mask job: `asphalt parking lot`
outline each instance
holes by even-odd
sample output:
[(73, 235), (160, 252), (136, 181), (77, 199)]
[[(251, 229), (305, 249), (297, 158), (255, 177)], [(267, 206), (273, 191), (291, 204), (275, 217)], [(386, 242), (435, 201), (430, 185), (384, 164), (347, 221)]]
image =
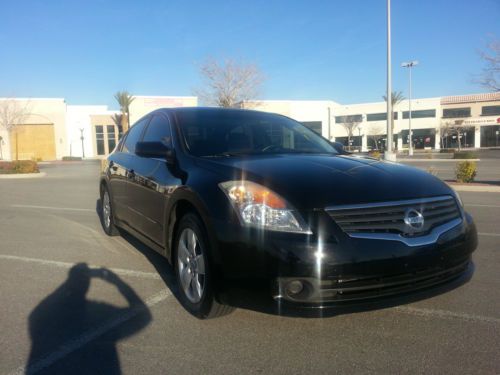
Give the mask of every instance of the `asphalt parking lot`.
[[(321, 318), (286, 317), (239, 309), (224, 318), (201, 322), (186, 313), (172, 294), (172, 275), (166, 262), (151, 250), (129, 237), (108, 237), (103, 233), (96, 213), (98, 162), (43, 165), (46, 177), (27, 180), (0, 180), (0, 304), (1, 328), (0, 372), (5, 374), (38, 373), (75, 374), (79, 373), (226, 374), (401, 373), (500, 374), (500, 193), (461, 193), (467, 209), (475, 218), (480, 236), (480, 246), (474, 254), (475, 271), (469, 282), (445, 293), (394, 307)], [(93, 269), (87, 279), (79, 271), (87, 266)]]

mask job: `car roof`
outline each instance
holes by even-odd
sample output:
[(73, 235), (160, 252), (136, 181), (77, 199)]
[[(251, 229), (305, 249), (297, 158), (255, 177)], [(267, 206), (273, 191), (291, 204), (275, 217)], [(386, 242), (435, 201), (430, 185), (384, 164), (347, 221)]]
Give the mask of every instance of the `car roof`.
[(247, 113), (251, 112), (256, 113), (266, 114), (268, 115), (272, 113), (268, 112), (260, 111), (245, 109), (233, 108), (211, 107), (173, 107), (171, 108), (161, 108), (156, 110), (150, 113), (166, 113), (164, 114), (173, 113), (180, 113), (178, 114), (186, 113), (207, 114), (226, 113), (224, 114), (233, 113)]

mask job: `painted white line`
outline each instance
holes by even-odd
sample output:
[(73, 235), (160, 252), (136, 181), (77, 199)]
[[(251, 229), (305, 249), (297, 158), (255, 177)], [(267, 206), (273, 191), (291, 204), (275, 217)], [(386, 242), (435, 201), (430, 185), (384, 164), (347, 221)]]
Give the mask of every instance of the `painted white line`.
[[(62, 268), (69, 269), (77, 263), (75, 263), (47, 260), (35, 258), (15, 256), (14, 255), (0, 254), (0, 259), (20, 261), (30, 263), (35, 263), (48, 266), (53, 266)], [(142, 278), (153, 279), (161, 279), (160, 275), (156, 273), (139, 271), (131, 270), (116, 268), (110, 268), (110, 270), (117, 274), (121, 276), (129, 276)], [(93, 265), (89, 265), (89, 267), (94, 268), (100, 267)]]
[(78, 208), (58, 207), (48, 206), (28, 205), (18, 205), (14, 204), (16, 205), (11, 205), (11, 207), (16, 208), (25, 208), (40, 209), (59, 210), (74, 211), (91, 212), (95, 212), (95, 209)]
[(496, 233), (483, 233), (479, 232), (478, 234), (482, 236), (487, 236), (500, 237), (500, 234)]
[(500, 205), (493, 205), (477, 204), (465, 204), (466, 207), (479, 207), (496, 208), (500, 208)]
[[(37, 373), (84, 346), (95, 339), (129, 320), (133, 318), (145, 310), (144, 306), (133, 308), (128, 312), (107, 321), (102, 324), (63, 344), (59, 349), (36, 361), (28, 367), (22, 366), (9, 373), (13, 375), (32, 374)], [(159, 292), (145, 301), (146, 308), (150, 308), (167, 299), (172, 293), (166, 289)]]
[(481, 323), (485, 323), (500, 324), (500, 318), (491, 317), (465, 313), (461, 313), (444, 310), (436, 309), (420, 308), (408, 306), (400, 306), (394, 308), (396, 311), (404, 313), (413, 315), (433, 318), (434, 317), (442, 318), (447, 319), (457, 319), (461, 320)]

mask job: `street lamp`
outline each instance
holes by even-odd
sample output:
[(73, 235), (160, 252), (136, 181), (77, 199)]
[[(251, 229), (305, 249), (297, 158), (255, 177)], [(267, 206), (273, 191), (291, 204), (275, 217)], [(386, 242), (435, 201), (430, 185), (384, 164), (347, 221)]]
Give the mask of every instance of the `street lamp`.
[(80, 138), (82, 146), (82, 158), (85, 158), (84, 145), (84, 135), (83, 137), (84, 128), (81, 128), (79, 129), (81, 134)]
[(358, 131), (360, 146), (359, 145), (360, 149), (360, 152), (364, 151), (363, 150), (363, 141), (361, 133), (362, 133), (362, 127), (360, 126), (358, 127)]
[(412, 112), (411, 108), (412, 94), (412, 68), (417, 65), (418, 65), (418, 61), (412, 61), (408, 62), (405, 62), (400, 65), (405, 68), (409, 68), (409, 122), (409, 156), (413, 155), (413, 149), (412, 130), (411, 124)]
[(385, 160), (392, 161), (396, 161), (396, 156), (393, 152), (392, 141), (393, 143), (393, 136), (391, 124), (392, 110), (392, 80), (391, 57), (391, 0), (387, 0), (387, 64), (387, 92), (386, 96), (387, 100), (387, 135), (386, 150), (384, 154)]

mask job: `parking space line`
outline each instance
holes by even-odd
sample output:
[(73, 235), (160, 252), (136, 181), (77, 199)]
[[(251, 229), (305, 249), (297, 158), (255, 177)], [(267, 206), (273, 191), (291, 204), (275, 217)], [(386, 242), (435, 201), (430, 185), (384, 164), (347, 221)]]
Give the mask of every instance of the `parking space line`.
[(16, 208), (24, 208), (39, 209), (60, 210), (72, 211), (91, 212), (96, 212), (95, 209), (79, 208), (62, 207), (48, 206), (29, 205), (13, 204), (15, 205), (11, 205), (11, 207)]
[[(30, 263), (36, 263), (42, 265), (60, 267), (60, 268), (69, 269), (75, 265), (76, 263), (65, 262), (57, 261), (26, 257), (14, 256), (15, 255), (0, 254), (0, 259), (20, 261)], [(150, 279), (156, 279), (161, 280), (161, 276), (156, 273), (131, 270), (116, 268), (110, 268), (110, 270), (117, 274), (121, 276), (129, 276)], [(89, 265), (89, 267), (96, 268), (101, 267), (99, 266)]]
[(145, 301), (145, 306), (142, 306), (134, 308), (128, 312), (107, 321), (101, 325), (89, 330), (81, 335), (61, 345), (59, 349), (36, 361), (30, 367), (22, 366), (10, 372), (11, 375), (34, 374), (46, 368), (77, 350), (111, 330), (135, 317), (146, 309), (154, 306), (165, 300), (172, 295), (170, 291), (166, 290), (162, 290)]
[(478, 235), (485, 236), (489, 236), (500, 237), (500, 234), (498, 233), (485, 233), (479, 232)]
[(403, 313), (419, 316), (428, 317), (436, 317), (450, 319), (457, 319), (465, 321), (470, 321), (474, 322), (500, 324), (500, 318), (464, 313), (455, 312), (451, 311), (436, 309), (421, 308), (409, 306), (400, 306), (393, 309)]

